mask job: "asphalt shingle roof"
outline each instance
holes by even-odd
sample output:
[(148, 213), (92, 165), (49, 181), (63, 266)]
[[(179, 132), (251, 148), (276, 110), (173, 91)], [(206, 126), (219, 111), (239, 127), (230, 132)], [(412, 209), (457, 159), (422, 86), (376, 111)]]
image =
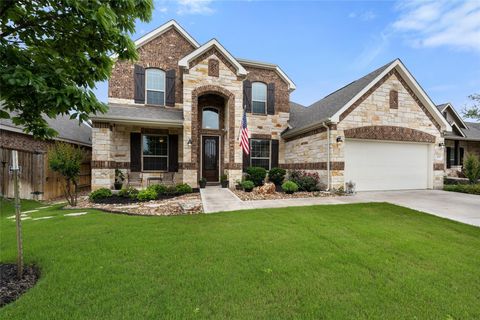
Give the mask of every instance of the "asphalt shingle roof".
[(137, 107), (132, 105), (122, 104), (118, 104), (111, 103), (109, 106), (109, 110), (104, 114), (99, 114), (92, 116), (92, 118), (101, 120), (102, 118), (107, 119), (114, 118), (131, 119), (148, 120), (153, 121), (157, 120), (172, 121), (183, 121), (183, 111), (178, 109), (169, 109), (162, 107), (148, 106), (142, 105)]
[(291, 108), (290, 119), (291, 132), (301, 130), (301, 129), (310, 125), (324, 121), (331, 117), (367, 86), (396, 60), (394, 60), (377, 69), (361, 78), (358, 79), (330, 94), (306, 108), (299, 108), (298, 106)]

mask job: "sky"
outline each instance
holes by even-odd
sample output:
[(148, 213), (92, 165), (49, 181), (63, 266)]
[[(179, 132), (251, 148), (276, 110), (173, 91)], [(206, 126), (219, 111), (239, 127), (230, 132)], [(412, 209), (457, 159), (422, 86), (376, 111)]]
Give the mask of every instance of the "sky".
[[(470, 103), (468, 95), (480, 92), (480, 1), (358, 1), (260, 1), (154, 0), (155, 7), (152, 20), (147, 23), (137, 22), (136, 33), (131, 37), (135, 40), (173, 18), (201, 44), (215, 38), (236, 57), (278, 64), (295, 83), (297, 88), (291, 95), (291, 100), (307, 106), (392, 60), (399, 57), (436, 104), (451, 102), (458, 111)], [(101, 101), (107, 101), (107, 83), (98, 83), (95, 92)]]

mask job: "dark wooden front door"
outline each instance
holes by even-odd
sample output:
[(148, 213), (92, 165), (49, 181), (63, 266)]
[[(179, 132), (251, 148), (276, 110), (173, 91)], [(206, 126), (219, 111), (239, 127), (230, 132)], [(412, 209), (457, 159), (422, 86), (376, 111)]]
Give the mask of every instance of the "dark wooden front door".
[(219, 182), (219, 136), (203, 136), (202, 149), (202, 174), (204, 178), (206, 178), (207, 182)]

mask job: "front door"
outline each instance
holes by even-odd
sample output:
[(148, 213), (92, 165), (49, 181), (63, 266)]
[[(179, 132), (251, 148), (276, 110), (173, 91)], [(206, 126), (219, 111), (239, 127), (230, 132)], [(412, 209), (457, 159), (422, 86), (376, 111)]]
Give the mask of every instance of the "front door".
[(203, 136), (202, 147), (202, 176), (209, 182), (219, 182), (219, 136)]

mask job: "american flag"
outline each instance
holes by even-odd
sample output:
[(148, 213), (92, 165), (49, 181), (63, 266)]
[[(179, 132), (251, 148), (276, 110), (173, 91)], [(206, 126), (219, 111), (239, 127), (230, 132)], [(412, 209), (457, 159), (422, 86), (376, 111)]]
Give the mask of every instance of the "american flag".
[(249, 154), (249, 135), (250, 137), (249, 131), (247, 125), (247, 120), (246, 111), (244, 108), (244, 110), (241, 127), (240, 138), (239, 136), (240, 141), (240, 145), (245, 153), (248, 154)]

